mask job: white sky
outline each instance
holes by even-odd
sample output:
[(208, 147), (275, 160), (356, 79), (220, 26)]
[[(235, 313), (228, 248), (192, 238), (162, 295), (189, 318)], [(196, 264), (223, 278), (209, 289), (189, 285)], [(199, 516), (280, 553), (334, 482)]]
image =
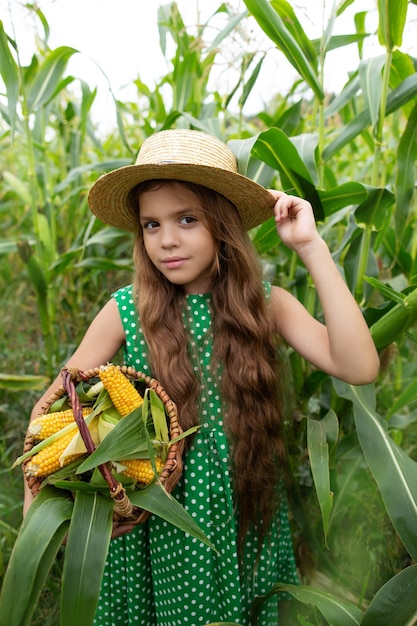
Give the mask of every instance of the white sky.
[[(51, 48), (64, 45), (74, 47), (80, 52), (70, 60), (68, 71), (77, 78), (83, 78), (92, 88), (98, 86), (99, 94), (95, 104), (95, 117), (99, 119), (115, 114), (109, 110), (108, 84), (99, 68), (107, 75), (113, 90), (121, 100), (134, 98), (134, 92), (125, 87), (139, 76), (143, 82), (150, 86), (170, 69), (160, 50), (157, 20), (157, 11), (160, 4), (168, 4), (157, 0), (38, 0), (38, 4), (45, 15), (51, 30), (49, 44)], [(253, 20), (246, 22), (246, 31), (260, 49), (269, 51), (255, 93), (248, 104), (247, 113), (260, 110), (264, 101), (277, 92), (285, 93), (285, 88), (293, 83), (295, 74), (290, 65), (263, 35), (257, 23)], [(34, 49), (35, 19), (20, 0), (0, 0), (0, 17), (3, 21), (7, 33), (13, 36), (13, 27), (24, 64), (28, 62)], [(349, 69), (357, 68), (358, 59), (356, 48), (352, 47), (328, 54), (325, 76), (327, 89), (338, 91), (346, 81)], [(293, 3), (297, 14), (310, 38), (315, 38), (321, 35), (323, 6), (326, 17), (332, 0), (301, 0)], [(221, 4), (221, 0), (176, 0), (186, 25), (193, 26), (199, 21), (204, 23)], [(343, 19), (336, 20), (335, 34), (354, 33), (352, 15), (356, 12), (375, 8), (377, 0), (356, 0)], [(404, 37), (402, 50), (417, 54), (416, 36), (417, 6), (409, 5), (407, 32)], [(234, 84), (235, 78), (227, 68), (234, 55), (232, 44), (224, 49), (225, 65), (219, 68), (217, 80), (222, 81), (222, 86)], [(245, 7), (241, 0), (229, 0), (229, 4), (243, 11)], [(373, 19), (371, 14), (367, 27), (369, 31), (376, 27), (376, 11)], [(380, 53), (375, 47), (375, 38), (367, 56), (374, 56)], [(219, 18), (219, 22), (213, 21), (213, 31), (223, 25), (224, 18)]]

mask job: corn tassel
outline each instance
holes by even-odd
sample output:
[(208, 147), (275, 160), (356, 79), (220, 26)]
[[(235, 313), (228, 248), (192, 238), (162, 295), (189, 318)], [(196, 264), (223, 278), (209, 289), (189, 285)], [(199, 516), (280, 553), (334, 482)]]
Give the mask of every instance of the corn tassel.
[[(155, 476), (150, 459), (130, 459), (121, 461), (119, 462), (126, 468), (121, 473), (126, 476), (134, 479), (141, 484), (146, 485), (152, 481)], [(157, 473), (159, 474), (164, 465), (160, 458), (156, 457), (155, 462)]]
[(82, 453), (66, 456), (61, 464), (60, 459), (63, 452), (75, 436), (74, 431), (70, 431), (51, 444), (47, 446), (32, 457), (29, 462), (25, 465), (25, 473), (27, 477), (44, 477), (49, 475), (80, 457)]
[(116, 366), (110, 364), (99, 369), (99, 376), (108, 392), (113, 403), (116, 409), (123, 418), (135, 409), (142, 405), (143, 399), (130, 381)]
[[(41, 415), (30, 422), (27, 433), (37, 440), (43, 440), (55, 433), (65, 426), (75, 421), (72, 409), (67, 410)], [(84, 418), (93, 411), (90, 407), (84, 407), (82, 411)]]

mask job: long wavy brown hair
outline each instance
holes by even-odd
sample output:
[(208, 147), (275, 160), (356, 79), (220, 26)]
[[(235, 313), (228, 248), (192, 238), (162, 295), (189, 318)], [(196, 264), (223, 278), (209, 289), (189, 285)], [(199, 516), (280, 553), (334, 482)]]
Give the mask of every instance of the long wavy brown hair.
[[(130, 200), (140, 206), (140, 193), (158, 188), (162, 185), (173, 185), (177, 191), (185, 186), (197, 196), (205, 214), (206, 226), (212, 235), (217, 253), (213, 262), (212, 279), (213, 367), (220, 365), (222, 373), (221, 386), (225, 428), (231, 447), (231, 464), (239, 524), (239, 546), (241, 550), (247, 531), (257, 531), (260, 544), (265, 538), (278, 505), (278, 486), (285, 464), (283, 437), (283, 405), (280, 382), (280, 364), (278, 356), (276, 334), (270, 314), (259, 262), (252, 244), (242, 225), (239, 214), (233, 204), (220, 194), (199, 185), (169, 181), (152, 181), (141, 184), (133, 190)], [(145, 250), (141, 227), (138, 226), (134, 251), (136, 274), (134, 286), (141, 323), (149, 351), (150, 365), (153, 375), (160, 380), (177, 405), (181, 423), (184, 429), (199, 423), (198, 406), (200, 383), (193, 370), (188, 350), (188, 341), (183, 322), (184, 293), (182, 288), (170, 283), (151, 262)]]

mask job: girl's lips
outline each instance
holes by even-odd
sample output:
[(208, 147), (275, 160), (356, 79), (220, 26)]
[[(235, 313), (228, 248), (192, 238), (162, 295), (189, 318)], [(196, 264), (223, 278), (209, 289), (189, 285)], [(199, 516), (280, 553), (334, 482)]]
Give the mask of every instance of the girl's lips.
[(174, 269), (182, 267), (183, 265), (186, 261), (187, 260), (183, 258), (173, 257), (172, 258), (168, 258), (163, 261), (164, 265), (168, 268), (170, 269)]

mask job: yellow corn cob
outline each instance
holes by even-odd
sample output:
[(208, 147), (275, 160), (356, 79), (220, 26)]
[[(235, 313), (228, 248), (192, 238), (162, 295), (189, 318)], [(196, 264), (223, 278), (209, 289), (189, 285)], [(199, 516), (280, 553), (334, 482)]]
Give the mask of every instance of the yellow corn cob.
[(81, 454), (76, 454), (65, 457), (61, 466), (60, 460), (60, 457), (65, 449), (78, 431), (72, 430), (56, 440), (56, 441), (47, 446), (32, 457), (25, 467), (25, 473), (27, 477), (44, 477), (49, 475), (66, 465), (70, 463), (81, 456)]
[[(68, 409), (68, 410), (50, 413), (49, 414), (41, 415), (30, 422), (27, 433), (37, 440), (43, 440), (59, 431), (60, 429), (74, 421), (74, 417), (72, 409)], [(89, 407), (84, 407), (82, 411), (84, 417), (91, 413), (92, 409)]]
[[(151, 462), (149, 459), (132, 459), (128, 460), (124, 460), (119, 462), (127, 468), (122, 473), (122, 474), (134, 479), (138, 482), (145, 485), (149, 484), (154, 479), (154, 474)], [(155, 460), (156, 469), (158, 474), (159, 474), (164, 465), (161, 459), (158, 456)]]
[(143, 399), (133, 385), (121, 371), (115, 366), (111, 364), (100, 368), (99, 376), (102, 381), (104, 386), (108, 392), (113, 403), (116, 409), (123, 418), (143, 403)]

